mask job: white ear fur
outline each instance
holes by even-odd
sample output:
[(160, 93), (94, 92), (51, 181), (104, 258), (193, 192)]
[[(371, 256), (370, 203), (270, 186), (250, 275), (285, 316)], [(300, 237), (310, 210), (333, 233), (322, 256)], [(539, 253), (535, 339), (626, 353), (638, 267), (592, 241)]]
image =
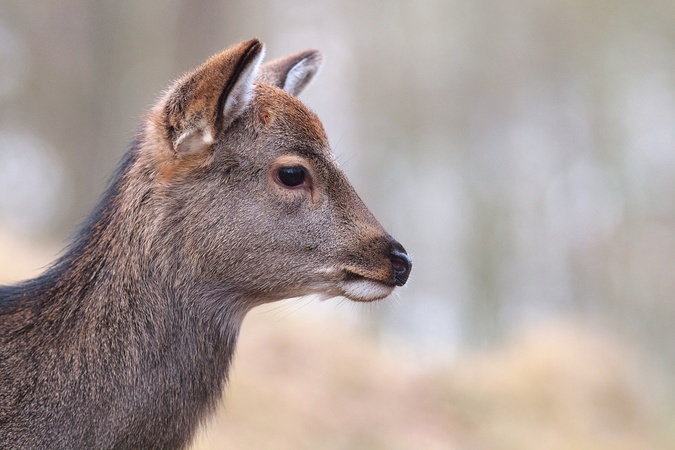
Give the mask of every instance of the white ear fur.
[(253, 95), (254, 82), (258, 75), (258, 71), (265, 54), (264, 46), (258, 54), (242, 71), (228, 95), (223, 106), (224, 128), (227, 129), (236, 118), (240, 116), (243, 111), (250, 105)]
[(200, 124), (200, 125), (181, 134), (174, 142), (174, 147), (179, 154), (197, 154), (213, 143), (214, 139), (210, 128), (208, 125)]
[(322, 57), (320, 53), (316, 52), (297, 62), (288, 72), (282, 88), (283, 90), (292, 94), (293, 95), (297, 95), (307, 86), (320, 70), (322, 63)]

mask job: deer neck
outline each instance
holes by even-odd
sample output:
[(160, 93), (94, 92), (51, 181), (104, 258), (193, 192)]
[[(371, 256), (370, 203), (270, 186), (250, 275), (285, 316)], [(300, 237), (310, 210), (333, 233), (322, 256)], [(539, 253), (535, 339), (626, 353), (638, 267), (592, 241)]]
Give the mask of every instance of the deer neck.
[[(146, 429), (136, 435), (165, 442), (167, 447), (188, 440), (200, 421), (220, 399), (243, 318), (248, 309), (245, 302), (225, 284), (212, 284), (195, 277), (185, 276), (188, 270), (180, 266), (180, 254), (172, 255), (173, 249), (164, 248), (161, 255), (150, 238), (139, 233), (152, 227), (153, 215), (148, 212), (142, 198), (147, 192), (139, 188), (134, 203), (120, 197), (125, 194), (125, 175), (134, 159), (131, 151), (100, 204), (71, 247), (50, 271), (34, 283), (42, 293), (36, 322), (50, 329), (51, 346), (62, 349), (61, 357), (72, 365), (70, 376), (83, 386), (92, 386), (87, 399), (70, 399), (69, 407), (83, 415), (85, 407), (112, 409), (113, 423), (106, 424), (111, 433), (117, 427), (122, 430), (135, 420), (134, 427)], [(105, 371), (94, 373), (85, 369), (94, 366), (105, 367)], [(143, 447), (142, 443), (129, 441), (131, 447)], [(125, 411), (124, 417), (115, 415), (114, 410)], [(156, 430), (162, 430), (168, 435), (160, 437)], [(125, 211), (119, 208), (120, 203), (127, 205)]]

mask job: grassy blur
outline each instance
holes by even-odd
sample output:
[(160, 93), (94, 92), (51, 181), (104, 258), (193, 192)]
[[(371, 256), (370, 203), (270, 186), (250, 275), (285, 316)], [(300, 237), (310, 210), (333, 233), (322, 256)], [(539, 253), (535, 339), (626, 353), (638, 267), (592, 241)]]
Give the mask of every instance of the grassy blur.
[(317, 322), (301, 312), (279, 321), (257, 310), (246, 321), (231, 382), (219, 414), (197, 441), (196, 449), (236, 448), (241, 449), (504, 449), (612, 449), (639, 450), (675, 448), (673, 409), (668, 406), (665, 374), (651, 373), (627, 344), (567, 321), (527, 330), (492, 350), (464, 354), (451, 361), (438, 354), (438, 360), (419, 363), (413, 354), (401, 349), (382, 349), (373, 337), (339, 323)]

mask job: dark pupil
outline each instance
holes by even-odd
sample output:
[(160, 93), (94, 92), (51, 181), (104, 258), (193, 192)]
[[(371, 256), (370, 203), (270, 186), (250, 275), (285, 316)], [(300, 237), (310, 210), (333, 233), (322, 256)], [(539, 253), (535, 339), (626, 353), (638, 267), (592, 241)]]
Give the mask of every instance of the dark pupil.
[(305, 180), (305, 172), (303, 168), (298, 166), (293, 167), (284, 167), (279, 169), (278, 174), (280, 181), (285, 185), (290, 187), (294, 187), (302, 184)]

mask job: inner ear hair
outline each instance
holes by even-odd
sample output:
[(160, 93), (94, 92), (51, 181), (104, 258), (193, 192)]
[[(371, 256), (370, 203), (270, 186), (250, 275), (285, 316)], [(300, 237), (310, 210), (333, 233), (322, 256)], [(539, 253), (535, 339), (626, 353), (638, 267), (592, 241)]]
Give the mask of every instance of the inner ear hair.
[(258, 77), (258, 81), (280, 88), (294, 96), (298, 96), (312, 80), (319, 71), (323, 63), (323, 55), (317, 50), (313, 49), (309, 49), (304, 51), (285, 56), (264, 64), (262, 66)]

